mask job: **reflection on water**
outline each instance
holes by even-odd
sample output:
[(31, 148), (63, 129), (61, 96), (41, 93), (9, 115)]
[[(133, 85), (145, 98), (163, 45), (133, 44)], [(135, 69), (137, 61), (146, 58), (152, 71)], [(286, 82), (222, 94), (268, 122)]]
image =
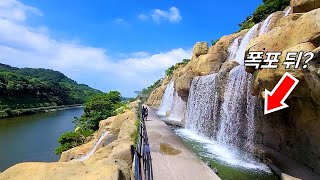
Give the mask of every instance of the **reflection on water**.
[(19, 162), (34, 161), (57, 161), (60, 157), (53, 152), (58, 145), (58, 137), (63, 133), (67, 131), (71, 131), (75, 128), (72, 122), (74, 117), (80, 117), (83, 113), (83, 108), (77, 108), (61, 111), (51, 112), (10, 118), (0, 119), (0, 171), (2, 171), (11, 166)]

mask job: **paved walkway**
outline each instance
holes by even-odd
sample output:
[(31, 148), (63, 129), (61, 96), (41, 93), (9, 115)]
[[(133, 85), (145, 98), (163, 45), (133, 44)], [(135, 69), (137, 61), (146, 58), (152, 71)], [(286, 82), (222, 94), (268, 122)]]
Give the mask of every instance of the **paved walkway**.
[(220, 178), (207, 166), (190, 150), (189, 150), (181, 139), (162, 121), (161, 121), (152, 109), (148, 107), (149, 111), (148, 121), (146, 121), (146, 126), (150, 144), (151, 148), (151, 153), (153, 169), (154, 177), (155, 180), (219, 180)]

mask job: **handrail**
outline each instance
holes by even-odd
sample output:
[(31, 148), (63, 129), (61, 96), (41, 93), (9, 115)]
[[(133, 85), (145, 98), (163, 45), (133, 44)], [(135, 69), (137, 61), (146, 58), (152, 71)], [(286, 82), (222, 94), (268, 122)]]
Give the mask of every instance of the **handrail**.
[(135, 176), (135, 180), (153, 180), (152, 162), (150, 148), (148, 140), (148, 137), (145, 123), (146, 117), (143, 117), (145, 116), (141, 114), (141, 105), (139, 105), (139, 117), (140, 121), (139, 130), (139, 136), (134, 154)]

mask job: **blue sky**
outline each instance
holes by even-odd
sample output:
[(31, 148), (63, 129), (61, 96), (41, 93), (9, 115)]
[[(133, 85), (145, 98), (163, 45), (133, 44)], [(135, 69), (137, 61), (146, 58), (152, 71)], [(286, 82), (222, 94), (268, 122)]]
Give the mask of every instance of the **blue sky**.
[(208, 0), (194, 2), (178, 1), (158, 1), (142, 0), (138, 1), (128, 0), (79, 0), (75, 1), (57, 0), (0, 0), (0, 62), (20, 67), (39, 67), (48, 68), (60, 71), (80, 83), (84, 83), (104, 91), (118, 90), (125, 96), (134, 96), (133, 92), (149, 85), (164, 75), (164, 70), (173, 64), (180, 61), (184, 58), (190, 58), (192, 46), (198, 41), (209, 41), (234, 32), (238, 30), (238, 24), (242, 21), (260, 5), (262, 0), (234, 0), (213, 2)]

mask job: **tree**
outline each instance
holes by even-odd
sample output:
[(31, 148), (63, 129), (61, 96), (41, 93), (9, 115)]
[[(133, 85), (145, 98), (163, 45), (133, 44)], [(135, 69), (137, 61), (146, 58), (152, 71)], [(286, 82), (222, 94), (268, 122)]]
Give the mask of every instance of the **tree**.
[(111, 116), (115, 115), (115, 110), (121, 106), (121, 95), (119, 92), (115, 91), (110, 91), (109, 93), (101, 94), (96, 95), (88, 99), (88, 100), (84, 105), (84, 110), (85, 114), (81, 117), (80, 118), (75, 120), (77, 126), (80, 126), (85, 129), (91, 129), (95, 130), (98, 129), (99, 122)]
[(77, 132), (68, 132), (64, 133), (59, 137), (58, 141), (60, 145), (59, 147), (55, 149), (55, 153), (57, 154), (61, 154), (62, 152), (70, 149), (79, 145), (83, 143), (83, 139), (81, 138), (81, 134)]

